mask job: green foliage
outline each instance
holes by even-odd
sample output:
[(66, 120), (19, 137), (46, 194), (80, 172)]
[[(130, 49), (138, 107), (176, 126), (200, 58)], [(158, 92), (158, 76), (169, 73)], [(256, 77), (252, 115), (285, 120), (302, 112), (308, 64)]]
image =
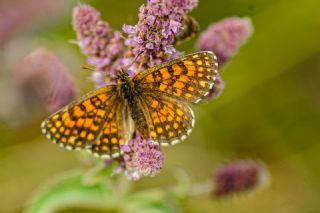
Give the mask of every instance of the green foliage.
[(62, 212), (67, 212), (72, 210), (92, 212), (96, 211), (111, 212), (117, 212), (162, 213), (171, 213), (180, 212), (179, 203), (187, 198), (188, 189), (190, 185), (188, 177), (185, 173), (179, 170), (177, 174), (178, 183), (177, 186), (171, 189), (157, 188), (140, 191), (131, 191), (129, 186), (133, 183), (122, 176), (116, 176), (112, 175), (112, 170), (118, 165), (114, 164), (109, 167), (101, 165), (84, 174), (81, 172), (75, 172), (67, 174), (54, 178), (53, 181), (42, 186), (28, 202), (23, 213), (39, 213)]
[(105, 208), (108, 206), (110, 208), (115, 205), (115, 200), (112, 195), (112, 190), (108, 186), (97, 183), (91, 185), (83, 183), (82, 175), (78, 174), (73, 174), (64, 177), (56, 178), (53, 183), (44, 185), (28, 203), (25, 209), (25, 213), (43, 213), (56, 212), (63, 209), (73, 207), (94, 207)]

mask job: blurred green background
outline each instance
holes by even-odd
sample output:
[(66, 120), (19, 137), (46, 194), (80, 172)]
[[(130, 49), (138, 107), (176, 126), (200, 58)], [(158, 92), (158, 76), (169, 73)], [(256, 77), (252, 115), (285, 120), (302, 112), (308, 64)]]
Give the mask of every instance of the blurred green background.
[[(215, 101), (194, 107), (196, 119), (196, 126), (189, 138), (185, 142), (173, 147), (164, 148), (165, 156), (164, 168), (161, 174), (153, 178), (144, 178), (135, 184), (135, 189), (170, 185), (175, 182), (172, 172), (179, 166), (184, 167), (194, 181), (206, 180), (221, 163), (240, 158), (250, 158), (262, 160), (270, 170), (272, 182), (269, 187), (250, 196), (218, 201), (205, 195), (191, 199), (185, 208), (189, 213), (230, 212), (292, 213), (309, 212), (320, 212), (320, 136), (319, 132), (320, 124), (320, 2), (316, 0), (227, 0), (223, 1), (211, 0), (200, 0), (199, 7), (192, 12), (203, 30), (212, 22), (230, 16), (248, 16), (252, 18), (255, 31), (249, 41), (223, 70), (222, 75), (226, 85), (221, 97)], [(79, 154), (62, 149), (50, 143), (41, 133), (39, 126), (43, 116), (23, 124), (19, 124), (19, 118), (11, 116), (25, 107), (11, 108), (14, 94), (11, 71), (12, 66), (26, 54), (40, 47), (54, 52), (68, 67), (79, 89), (79, 95), (94, 88), (90, 78), (90, 72), (81, 70), (79, 66), (85, 63), (85, 58), (76, 45), (70, 44), (68, 40), (76, 38), (71, 25), (71, 9), (79, 2), (56, 0), (42, 10), (37, 10), (25, 21), (10, 32), (5, 40), (0, 40), (0, 137), (0, 212), (21, 212), (23, 205), (37, 187), (51, 178), (61, 173), (86, 166), (79, 160)], [(81, 1), (90, 4), (102, 12), (102, 16), (115, 29), (121, 30), (122, 23), (133, 24), (137, 21), (138, 8), (145, 0), (113, 0), (95, 1)], [(5, 5), (14, 4), (16, 10), (24, 11), (24, 5), (35, 4), (32, 0), (5, 1), (1, 0), (0, 5), (0, 17), (7, 10)], [(194, 51), (195, 38), (178, 48), (189, 53)], [(1, 26), (4, 30), (5, 21), (1, 21)]]

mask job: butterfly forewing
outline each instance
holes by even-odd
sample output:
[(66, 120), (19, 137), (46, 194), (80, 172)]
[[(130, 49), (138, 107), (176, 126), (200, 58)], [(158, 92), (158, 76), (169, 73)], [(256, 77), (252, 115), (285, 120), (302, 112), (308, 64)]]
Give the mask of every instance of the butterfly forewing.
[(104, 125), (110, 118), (110, 113), (112, 113), (117, 99), (116, 87), (115, 85), (111, 85), (91, 92), (79, 100), (74, 102), (73, 102), (47, 118), (41, 125), (43, 133), (46, 134), (49, 139), (63, 147), (70, 149), (83, 148), (90, 148), (95, 142), (100, 135)]
[(178, 100), (186, 102), (197, 103), (203, 99), (207, 95), (208, 95), (214, 84), (218, 73), (216, 56), (212, 52), (206, 51), (192, 54), (164, 63), (146, 70), (136, 75), (133, 79), (142, 91), (147, 91), (161, 96), (165, 96), (178, 99)]

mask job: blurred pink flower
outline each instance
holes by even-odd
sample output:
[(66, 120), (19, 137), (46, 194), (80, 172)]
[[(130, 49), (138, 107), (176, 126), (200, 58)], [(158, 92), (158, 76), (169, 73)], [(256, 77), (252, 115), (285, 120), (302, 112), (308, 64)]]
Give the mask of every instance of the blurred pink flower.
[(225, 165), (220, 168), (215, 172), (214, 177), (214, 185), (215, 185), (213, 193), (216, 197), (223, 197), (237, 194), (250, 191), (266, 184), (268, 179), (268, 173), (264, 165), (258, 162), (251, 160), (236, 160)]
[(216, 53), (218, 60), (220, 68), (239, 50), (240, 46), (246, 42), (253, 32), (253, 27), (250, 18), (229, 17), (216, 23), (211, 24), (206, 31), (201, 34), (196, 44), (197, 50), (202, 51), (207, 50), (212, 51)]
[(35, 17), (42, 16), (46, 15), (48, 11), (56, 10), (57, 6), (57, 1), (45, 0), (40, 1), (34, 0), (17, 0), (15, 1), (5, 1), (0, 4), (0, 43), (4, 42), (7, 39), (19, 29), (23, 27)]
[(76, 97), (76, 91), (74, 83), (70, 77), (66, 68), (55, 55), (45, 50), (39, 49), (29, 54), (21, 61), (17, 64), (13, 72), (15, 81), (23, 94), (26, 101), (34, 101), (30, 99), (35, 99), (39, 105), (38, 108), (40, 109), (42, 104), (46, 110), (52, 113), (68, 103)]

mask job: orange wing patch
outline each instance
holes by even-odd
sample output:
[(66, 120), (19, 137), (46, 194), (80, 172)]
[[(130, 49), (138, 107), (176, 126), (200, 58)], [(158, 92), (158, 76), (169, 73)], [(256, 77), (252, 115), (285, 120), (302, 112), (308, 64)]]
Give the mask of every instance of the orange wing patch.
[(207, 95), (212, 88), (216, 80), (216, 76), (218, 75), (217, 66), (217, 60), (215, 55), (211, 52), (205, 51), (207, 52), (200, 52), (193, 54), (171, 61), (159, 65), (146, 70), (134, 76), (133, 81), (135, 81), (143, 91), (148, 91), (158, 93), (158, 95), (164, 95), (168, 97), (179, 99), (179, 100), (193, 103), (197, 103)]
[(91, 147), (97, 139), (103, 127), (105, 121), (111, 112), (113, 104), (117, 98), (115, 90), (115, 86), (111, 85), (91, 92), (80, 100), (72, 103), (62, 109), (49, 117), (41, 124), (42, 131), (49, 139), (63, 147), (70, 149), (77, 149)]
[(112, 109), (112, 110), (109, 114), (103, 127), (100, 137), (90, 149), (90, 153), (91, 152), (95, 155), (104, 158), (115, 158), (121, 155), (120, 145), (124, 145), (124, 135), (122, 122), (124, 118), (123, 115), (125, 108), (123, 107), (123, 103), (122, 101), (118, 101)]
[(185, 139), (190, 133), (194, 125), (194, 118), (192, 110), (185, 104), (170, 98), (166, 98), (157, 96), (153, 94), (145, 94), (143, 97), (143, 107), (146, 115), (150, 133), (149, 134), (152, 140), (158, 142), (162, 145), (175, 144)]

